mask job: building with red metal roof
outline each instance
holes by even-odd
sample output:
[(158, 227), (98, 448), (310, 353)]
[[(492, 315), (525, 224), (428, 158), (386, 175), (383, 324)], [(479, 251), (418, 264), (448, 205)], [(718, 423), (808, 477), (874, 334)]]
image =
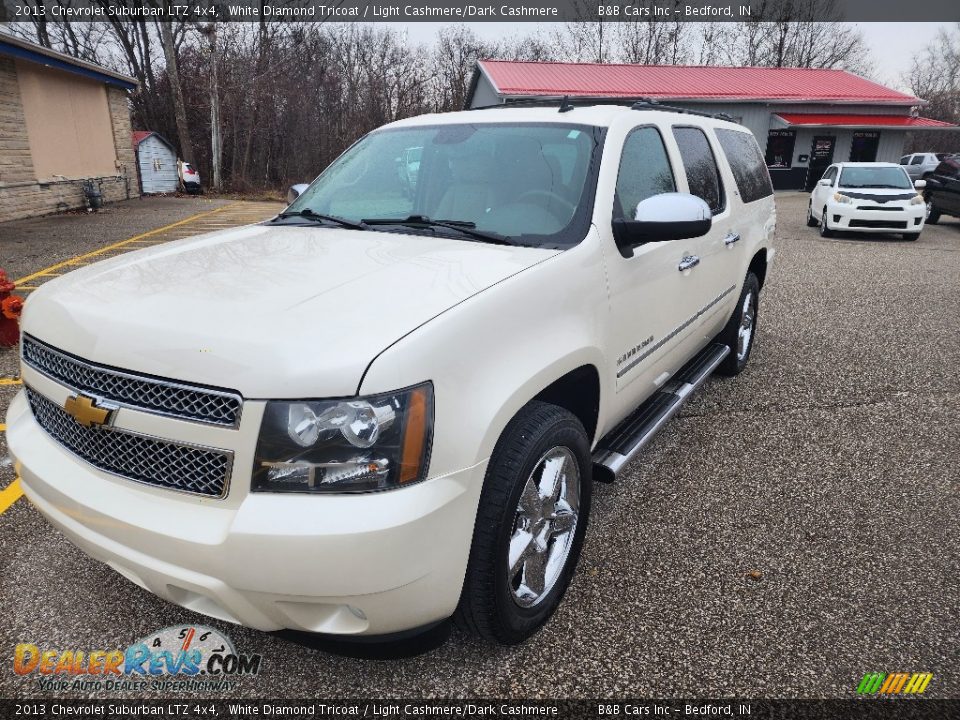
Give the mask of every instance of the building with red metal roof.
[(843, 70), (831, 69), (695, 66), (653, 66), (614, 64), (562, 63), (484, 60), (477, 63), (467, 103), (472, 108), (525, 100), (568, 97), (613, 99), (652, 99), (683, 108), (729, 115), (753, 131), (765, 153), (775, 188), (798, 189), (812, 187), (828, 165), (835, 161), (899, 161), (908, 130), (952, 129), (956, 126), (917, 115), (925, 101)]

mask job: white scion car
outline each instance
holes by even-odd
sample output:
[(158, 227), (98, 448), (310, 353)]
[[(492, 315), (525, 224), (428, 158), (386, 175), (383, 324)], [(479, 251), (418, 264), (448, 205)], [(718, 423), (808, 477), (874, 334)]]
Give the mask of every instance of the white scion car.
[[(265, 631), (289, 629), (340, 636), (388, 636), (431, 628), (455, 615), (463, 626), (496, 643), (520, 643), (549, 619), (570, 582), (587, 528), (593, 479), (612, 480), (713, 371), (735, 376), (747, 365), (756, 335), (759, 297), (774, 257), (775, 200), (762, 154), (749, 130), (733, 122), (653, 105), (573, 107), (562, 106), (490, 109), (404, 119), (377, 130), (355, 143), (273, 220), (132, 252), (54, 278), (29, 296), (22, 319), (22, 390), (9, 407), (6, 436), (29, 500), (71, 541), (133, 582), (191, 610)], [(418, 164), (414, 183), (397, 171), (397, 159), (416, 154)]]
[(917, 190), (927, 186), (924, 180), (912, 181), (902, 166), (892, 163), (837, 163), (829, 167), (812, 192), (808, 205), (807, 224), (812, 227), (818, 226), (822, 237), (831, 237), (835, 231), (890, 234), (900, 233), (905, 240), (916, 240), (922, 231), (926, 213), (926, 203)]

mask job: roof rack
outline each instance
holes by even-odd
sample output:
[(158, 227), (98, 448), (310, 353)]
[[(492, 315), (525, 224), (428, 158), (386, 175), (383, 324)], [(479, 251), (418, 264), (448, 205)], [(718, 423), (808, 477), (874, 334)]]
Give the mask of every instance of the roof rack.
[(472, 108), (474, 110), (482, 110), (501, 109), (513, 107), (550, 107), (559, 105), (558, 112), (563, 113), (568, 112), (579, 106), (608, 105), (626, 106), (634, 110), (653, 110), (707, 117), (736, 122), (732, 116), (724, 113), (712, 113), (663, 104), (653, 98), (645, 97), (634, 98), (620, 97), (597, 97), (571, 96), (567, 95), (562, 97), (547, 97), (507, 100), (502, 103)]
[(733, 122), (737, 122), (733, 117), (725, 113), (713, 113), (663, 104), (652, 98), (642, 98), (631, 105), (631, 109), (638, 110), (658, 110), (713, 118)]

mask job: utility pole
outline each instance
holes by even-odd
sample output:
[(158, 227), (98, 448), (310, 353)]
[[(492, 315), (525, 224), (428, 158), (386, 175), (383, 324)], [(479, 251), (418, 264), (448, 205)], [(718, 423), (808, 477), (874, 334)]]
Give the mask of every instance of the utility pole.
[(223, 187), (221, 171), (222, 149), (222, 142), (220, 113), (218, 66), (219, 62), (219, 52), (217, 44), (217, 24), (215, 20), (206, 27), (209, 41), (210, 63), (210, 103), (212, 184), (215, 191), (221, 191)]

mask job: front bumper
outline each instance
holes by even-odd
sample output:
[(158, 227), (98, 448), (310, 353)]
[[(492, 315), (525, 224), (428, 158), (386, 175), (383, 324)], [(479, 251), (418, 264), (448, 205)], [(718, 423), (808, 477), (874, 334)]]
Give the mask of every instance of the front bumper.
[(384, 635), (422, 626), (451, 616), (459, 600), (486, 462), (400, 490), (360, 495), (320, 496), (247, 493), (248, 477), (232, 484), (229, 497), (221, 501), (144, 486), (101, 472), (68, 452), (37, 424), (21, 391), (11, 404), (7, 419), (7, 441), (27, 497), (45, 517), (83, 551), (106, 564), (136, 584), (169, 601), (207, 615), (266, 631), (289, 629), (344, 635)]
[(925, 205), (895, 205), (883, 210), (865, 209), (855, 204), (845, 204), (832, 201), (827, 204), (828, 229), (847, 232), (882, 233), (919, 233), (923, 227), (925, 215)]

